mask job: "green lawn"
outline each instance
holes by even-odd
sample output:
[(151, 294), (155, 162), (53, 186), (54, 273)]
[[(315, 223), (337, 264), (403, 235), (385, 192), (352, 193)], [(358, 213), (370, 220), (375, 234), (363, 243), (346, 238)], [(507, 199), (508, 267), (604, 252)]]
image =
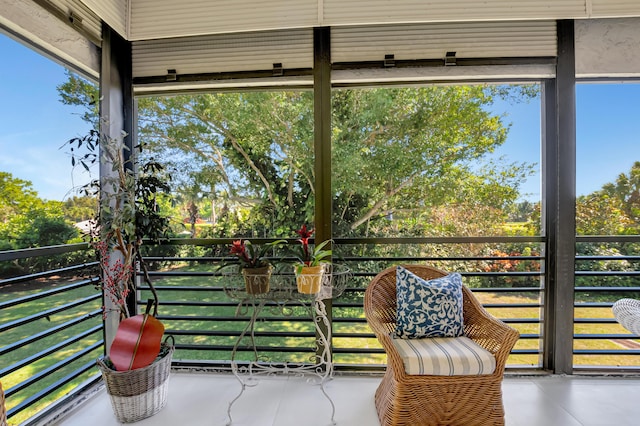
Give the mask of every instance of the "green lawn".
[[(207, 333), (224, 332), (241, 332), (247, 321), (232, 321), (237, 313), (246, 316), (248, 312), (238, 312), (236, 306), (211, 307), (207, 306), (160, 305), (159, 315), (193, 317), (186, 320), (165, 320), (165, 325), (169, 333), (173, 330), (190, 331), (193, 335), (176, 335), (176, 343), (184, 345), (232, 346), (237, 341), (235, 336), (208, 336)], [(52, 368), (52, 373), (42, 380), (12, 395), (6, 404), (10, 408), (82, 365), (93, 362), (100, 354), (99, 350), (92, 351), (67, 366), (56, 368), (57, 363), (103, 338), (101, 332), (96, 332), (32, 363), (4, 375), (2, 382), (6, 391), (45, 369)], [(314, 327), (305, 308), (287, 306), (267, 308), (256, 325), (257, 332), (293, 332), (314, 333)], [(87, 304), (2, 332), (0, 339), (3, 347), (76, 318), (85, 316), (100, 307), (100, 298)], [(81, 324), (63, 330), (36, 343), (25, 345), (17, 350), (0, 355), (0, 366), (6, 369), (50, 346), (71, 338), (90, 327), (100, 324), (102, 316), (98, 315)], [(261, 358), (276, 361), (305, 362), (315, 353), (304, 348), (313, 348), (314, 337), (263, 336), (256, 339), (257, 346), (303, 348), (297, 352), (261, 352)], [(11, 322), (66, 303), (75, 298), (90, 296), (98, 291), (91, 286), (73, 292), (48, 297), (2, 310), (2, 323)], [(206, 302), (231, 302), (223, 291), (213, 289), (202, 291), (189, 291), (181, 289), (160, 290), (161, 301)], [(615, 356), (596, 355), (592, 356), (575, 356), (575, 365), (595, 365), (618, 366), (637, 365), (637, 357), (625, 355)], [(213, 277), (169, 277), (157, 280), (156, 285), (165, 287), (186, 286), (210, 287), (221, 285)], [(231, 356), (231, 350), (195, 350), (177, 350), (173, 359), (216, 360), (228, 360)], [(14, 418), (14, 422), (23, 420), (33, 412), (39, 410), (97, 372), (96, 367), (73, 382)], [(540, 309), (536, 307), (490, 308), (491, 313), (500, 318), (540, 318)], [(615, 341), (608, 339), (575, 340), (575, 349), (618, 349), (631, 346), (634, 341)], [(381, 364), (386, 360), (383, 354), (366, 355), (354, 353), (335, 354), (334, 361), (341, 364)], [(333, 341), (334, 348), (347, 349), (381, 348), (375, 338), (337, 337)], [(536, 304), (537, 300), (521, 296), (484, 293), (476, 293), (480, 300), (487, 304), (525, 303)], [(614, 324), (576, 324), (574, 333), (589, 334), (627, 333), (620, 325)], [(334, 323), (334, 333), (371, 333), (366, 323), (354, 322)], [(575, 316), (581, 318), (613, 318), (610, 308), (576, 308)], [(516, 366), (539, 366), (538, 355), (512, 355), (507, 363)], [(364, 319), (363, 308), (336, 308), (334, 317)], [(23, 288), (14, 290), (4, 289), (0, 293), (0, 300), (8, 300), (25, 296), (29, 292)], [(517, 323), (512, 325), (523, 334), (540, 334), (540, 324)], [(536, 339), (521, 339), (515, 347), (519, 349), (537, 349), (541, 343)], [(237, 359), (253, 359), (253, 351), (246, 350), (238, 353)], [(197, 316), (222, 317), (227, 320), (201, 320)], [(210, 269), (209, 264), (187, 269), (205, 271)], [(250, 341), (246, 338), (240, 347), (248, 348)], [(362, 294), (355, 294), (349, 301), (359, 300)], [(148, 296), (143, 293), (142, 301)], [(268, 320), (276, 317), (280, 320)]]

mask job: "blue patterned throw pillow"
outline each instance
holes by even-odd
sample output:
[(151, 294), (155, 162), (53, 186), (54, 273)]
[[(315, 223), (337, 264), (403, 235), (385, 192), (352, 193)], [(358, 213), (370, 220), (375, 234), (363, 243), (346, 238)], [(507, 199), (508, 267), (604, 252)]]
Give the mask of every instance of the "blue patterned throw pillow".
[(444, 337), (457, 337), (463, 335), (463, 304), (462, 281), (460, 273), (453, 273), (443, 277), (430, 280), (424, 280), (401, 266), (398, 266), (396, 275), (397, 297), (397, 310), (396, 335), (401, 338)]

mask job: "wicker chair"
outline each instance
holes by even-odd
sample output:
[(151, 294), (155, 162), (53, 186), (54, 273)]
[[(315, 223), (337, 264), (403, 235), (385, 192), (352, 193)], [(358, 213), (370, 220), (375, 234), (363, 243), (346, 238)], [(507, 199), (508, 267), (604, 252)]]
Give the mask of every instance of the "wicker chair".
[(5, 402), (5, 398), (1, 382), (0, 383), (0, 426), (7, 426), (6, 409)]
[(612, 310), (617, 321), (629, 331), (636, 335), (640, 335), (640, 300), (627, 298), (616, 301), (612, 307)]
[[(501, 388), (506, 360), (519, 337), (518, 332), (492, 316), (483, 308), (467, 287), (463, 286), (464, 331), (466, 336), (493, 354), (496, 359), (496, 368), (493, 374), (485, 375), (436, 376), (432, 375), (407, 375), (401, 358), (395, 349), (390, 335), (396, 328), (396, 267), (391, 267), (381, 272), (372, 280), (365, 293), (364, 307), (367, 320), (387, 354), (387, 367), (384, 377), (375, 394), (375, 405), (382, 426), (397, 425), (423, 426), (428, 425), (504, 425), (504, 413)], [(423, 265), (402, 265), (407, 269), (424, 279), (434, 279), (448, 274), (446, 272)]]

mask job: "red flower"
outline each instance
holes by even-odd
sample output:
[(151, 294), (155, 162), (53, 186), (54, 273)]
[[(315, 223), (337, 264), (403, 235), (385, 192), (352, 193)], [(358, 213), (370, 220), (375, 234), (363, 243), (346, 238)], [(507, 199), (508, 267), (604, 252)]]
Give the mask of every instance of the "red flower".
[(232, 242), (232, 245), (230, 250), (230, 254), (236, 255), (239, 258), (244, 261), (248, 263), (251, 263), (246, 251), (246, 247), (242, 240), (236, 240)]
[(306, 265), (310, 265), (311, 261), (311, 258), (309, 250), (309, 239), (312, 235), (314, 233), (314, 229), (308, 230), (307, 229), (306, 225), (302, 225), (302, 227), (295, 232), (300, 236), (299, 242), (301, 243), (303, 252), (303, 256), (302, 260)]
[(313, 229), (312, 228), (309, 232), (307, 229), (306, 224), (305, 224), (298, 230), (295, 232), (303, 239), (307, 239), (311, 237), (315, 230)]

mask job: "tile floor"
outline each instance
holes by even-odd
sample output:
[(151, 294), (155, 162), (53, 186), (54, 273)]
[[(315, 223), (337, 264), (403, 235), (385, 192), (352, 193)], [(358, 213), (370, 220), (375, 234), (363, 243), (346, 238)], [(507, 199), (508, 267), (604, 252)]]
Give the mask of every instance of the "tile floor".
[[(505, 377), (503, 388), (507, 426), (609, 426), (640, 425), (640, 378), (590, 378), (573, 376), (517, 377)], [(313, 385), (301, 378), (277, 376), (262, 379), (256, 387), (248, 388), (232, 407), (233, 426), (327, 426), (331, 424), (331, 405), (323, 395), (318, 385)], [(134, 424), (141, 426), (222, 426), (228, 423), (227, 412), (228, 404), (240, 392), (240, 384), (232, 375), (216, 374), (172, 373), (167, 406), (154, 416)], [(337, 376), (324, 386), (335, 405), (335, 422), (341, 426), (379, 426), (372, 397), (381, 377), (363, 376)], [(112, 413), (108, 395), (102, 390), (63, 419), (51, 424), (58, 426), (110, 426), (119, 424)]]

